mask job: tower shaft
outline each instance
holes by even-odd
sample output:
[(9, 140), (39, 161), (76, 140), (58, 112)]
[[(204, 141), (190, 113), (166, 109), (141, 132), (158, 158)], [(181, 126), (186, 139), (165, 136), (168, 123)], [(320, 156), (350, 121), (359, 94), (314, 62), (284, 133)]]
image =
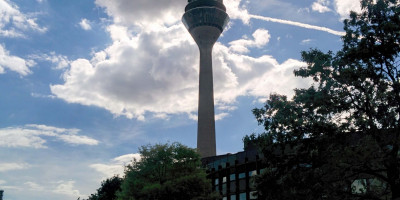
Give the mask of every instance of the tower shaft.
[(212, 52), (213, 46), (219, 37), (229, 20), (229, 16), (225, 13), (226, 9), (221, 0), (188, 0), (188, 4), (185, 9), (185, 13), (182, 18), (184, 24), (198, 45), (200, 53), (199, 88), (198, 121), (197, 146), (198, 151), (202, 157), (216, 156), (216, 147), (214, 103), (213, 87)]
[(199, 84), (199, 91), (198, 114), (198, 123), (197, 144), (197, 148), (202, 157), (216, 156), (216, 147), (215, 124), (214, 104), (213, 87), (213, 81), (212, 58), (212, 45), (199, 45), (200, 57)]

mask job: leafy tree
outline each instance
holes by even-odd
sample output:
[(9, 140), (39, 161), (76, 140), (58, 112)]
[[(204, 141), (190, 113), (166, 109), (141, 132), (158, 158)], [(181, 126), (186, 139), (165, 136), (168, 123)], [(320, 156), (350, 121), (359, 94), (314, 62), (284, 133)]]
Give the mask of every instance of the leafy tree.
[(351, 12), (350, 19), (343, 21), (346, 34), (343, 38), (343, 48), (335, 54), (331, 52), (325, 53), (317, 49), (302, 52), (302, 59), (308, 65), (294, 72), (296, 76), (312, 78), (315, 82), (309, 89), (296, 89), (293, 99), (288, 100), (286, 96), (275, 94), (271, 95), (264, 108), (254, 109), (253, 112), (259, 123), (265, 127), (266, 132), (258, 136), (247, 136), (243, 141), (259, 141), (266, 158), (267, 168), (261, 177), (256, 178), (260, 198), (288, 199), (400, 199), (400, 159), (399, 155), (400, 139), (400, 53), (400, 0), (361, 0), (362, 13)]
[(139, 150), (141, 156), (141, 160), (134, 160), (131, 164), (126, 167), (124, 180), (121, 186), (122, 191), (118, 193), (118, 200), (160, 199), (164, 200), (185, 199), (212, 199), (211, 192), (211, 182), (206, 179), (206, 173), (200, 166), (200, 156), (195, 150), (178, 143), (160, 144), (142, 146)]
[(115, 176), (107, 179), (101, 183), (101, 187), (99, 188), (95, 194), (91, 194), (87, 200), (115, 200), (117, 199), (116, 194), (120, 189), (120, 186), (122, 182), (122, 178), (118, 177), (119, 176)]

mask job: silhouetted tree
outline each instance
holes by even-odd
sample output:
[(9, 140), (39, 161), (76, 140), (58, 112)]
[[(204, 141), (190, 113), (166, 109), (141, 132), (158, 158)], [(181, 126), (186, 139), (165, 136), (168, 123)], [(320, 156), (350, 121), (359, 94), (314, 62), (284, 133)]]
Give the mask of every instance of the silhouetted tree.
[(255, 117), (265, 128), (266, 132), (258, 136), (246, 136), (243, 141), (258, 141), (266, 158), (267, 167), (264, 173), (256, 179), (260, 199), (400, 199), (400, 159), (399, 155), (400, 135), (400, 11), (399, 0), (361, 0), (362, 13), (351, 12), (350, 19), (344, 20), (343, 48), (335, 54), (331, 52), (324, 53), (317, 49), (302, 52), (302, 59), (308, 66), (295, 71), (296, 76), (311, 77), (315, 82), (309, 89), (296, 89), (292, 100), (288, 100), (285, 95), (272, 94), (263, 108), (253, 110)]
[(91, 194), (88, 198), (87, 200), (115, 200), (117, 199), (116, 192), (120, 190), (120, 186), (122, 182), (122, 178), (118, 177), (119, 176), (115, 176), (107, 179), (101, 183), (101, 187), (99, 188), (95, 194)]

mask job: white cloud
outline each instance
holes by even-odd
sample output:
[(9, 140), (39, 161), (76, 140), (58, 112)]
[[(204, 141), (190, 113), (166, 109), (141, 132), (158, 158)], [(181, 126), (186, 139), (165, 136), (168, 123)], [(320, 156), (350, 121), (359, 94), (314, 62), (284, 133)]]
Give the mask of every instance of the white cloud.
[[(107, 27), (107, 31), (109, 32), (110, 36), (113, 41), (124, 42), (128, 42), (134, 37), (130, 30), (125, 26), (123, 26), (114, 24)], [(105, 56), (106, 54), (102, 52), (98, 52), (101, 53)], [(137, 42), (136, 40), (135, 42)]]
[(82, 136), (73, 134), (70, 134), (66, 135), (59, 135), (58, 138), (63, 141), (69, 144), (78, 145), (82, 144), (83, 145), (97, 145), (99, 143), (98, 141), (87, 136)]
[(221, 113), (215, 115), (215, 120), (220, 120), (228, 116), (230, 114), (228, 113), (225, 112)]
[(127, 164), (132, 162), (134, 160), (132, 159), (140, 160), (141, 158), (140, 154), (134, 153), (136, 154), (127, 154), (117, 157), (113, 159), (113, 162), (117, 164), (121, 164), (125, 166)]
[[(33, 191), (35, 193), (48, 193), (46, 194), (52, 193), (57, 194), (57, 196), (61, 195), (65, 196), (72, 197), (75, 199), (79, 197), (80, 196), (87, 196), (80, 193), (80, 192), (77, 188), (76, 190), (75, 184), (76, 182), (72, 180), (65, 181), (65, 180), (46, 182), (48, 181), (43, 181), (37, 180), (40, 182), (27, 181), (22, 184), (19, 186), (1, 186), (2, 189), (13, 190), (25, 190), (23, 191), (29, 190)], [(0, 184), (2, 184), (1, 181)]]
[(226, 6), (228, 14), (231, 19), (240, 19), (245, 24), (249, 24), (250, 20), (250, 16), (246, 8), (246, 5), (242, 3), (244, 2), (241, 0), (224, 0), (224, 5)]
[(30, 30), (37, 32), (41, 32), (42, 33), (47, 31), (47, 28), (41, 27), (36, 23), (36, 19), (28, 17), (27, 15), (20, 12), (18, 6), (8, 0), (0, 0), (0, 36), (7, 37), (25, 37), (24, 32)]
[(39, 182), (29, 181), (22, 182), (19, 186), (2, 185), (6, 183), (6, 181), (0, 180), (0, 189), (10, 190), (10, 191), (14, 190), (14, 192), (17, 191), (25, 191), (30, 190), (31, 192), (29, 193), (34, 194), (44, 193), (50, 195), (52, 195), (49, 193), (53, 193), (56, 198), (54, 199), (60, 199), (58, 198), (62, 196), (66, 196), (69, 198), (77, 199), (78, 197), (87, 196), (89, 195), (80, 194), (82, 193), (77, 189), (75, 185), (76, 181), (72, 180), (47, 181), (43, 181), (39, 180), (40, 178), (36, 181), (40, 181)]
[(2, 188), (0, 189), (7, 190), (14, 190), (21, 191), (25, 189), (18, 186), (12, 186), (6, 185), (8, 186), (2, 186)]
[(44, 144), (48, 141), (44, 138), (53, 138), (60, 141), (70, 144), (77, 145), (96, 145), (99, 143), (97, 140), (84, 136), (78, 135), (80, 129), (66, 129), (49, 126), (43, 125), (38, 125), (32, 124), (19, 127), (9, 127), (0, 129), (0, 134), (2, 138), (0, 141), (0, 147), (15, 147), (38, 148), (46, 148), (48, 147)]
[(29, 55), (28, 58), (37, 61), (45, 61), (50, 62), (56, 66), (52, 67), (55, 69), (63, 69), (68, 67), (70, 63), (70, 62), (66, 56), (62, 55), (58, 55), (54, 52), (50, 52), (49, 54), (41, 54)]
[(43, 191), (45, 188), (42, 186), (34, 182), (28, 181), (29, 182), (25, 182), (24, 185), (28, 186), (29, 191), (30, 190), (39, 191)]
[(128, 154), (117, 157), (113, 159), (108, 163), (107, 164), (101, 163), (94, 164), (90, 165), (90, 168), (92, 168), (106, 176), (102, 179), (109, 178), (115, 175), (119, 175), (122, 176), (124, 171), (124, 167), (129, 164), (134, 160), (132, 159), (140, 160), (140, 154), (135, 153), (137, 154)]
[[(222, 45), (218, 44), (214, 49), (216, 57), (214, 60), (214, 65), (222, 67), (215, 70), (215, 91), (216, 89), (215, 96), (217, 104), (222, 103), (222, 105), (234, 102), (237, 97), (240, 96), (250, 95), (259, 98), (264, 98), (270, 94), (276, 92), (290, 96), (293, 96), (293, 88), (300, 88), (308, 86), (311, 82), (307, 79), (298, 78), (293, 76), (293, 70), (300, 67), (305, 66), (305, 64), (297, 60), (290, 59), (280, 64), (271, 56), (266, 55), (259, 57), (254, 57), (238, 54), (231, 53), (228, 48)], [(230, 78), (218, 78), (222, 74)], [(227, 70), (221, 73), (221, 68)]]
[(91, 30), (92, 28), (90, 24), (90, 21), (84, 18), (80, 21), (80, 22), (79, 24), (82, 29), (87, 30)]
[(350, 11), (360, 12), (361, 10), (360, 0), (335, 0), (335, 7), (336, 11), (340, 16), (342, 21), (343, 20), (349, 17)]
[(30, 167), (28, 164), (22, 163), (0, 163), (0, 172), (3, 172), (17, 170), (21, 170), (26, 169)]
[(52, 99), (57, 98), (53, 95), (49, 95), (37, 93), (31, 93), (31, 96), (37, 98), (48, 98)]
[(43, 148), (47, 147), (44, 144), (46, 141), (40, 137), (38, 135), (35, 131), (19, 128), (7, 128), (3, 129), (0, 129), (0, 132), (2, 136), (2, 140), (0, 142), (0, 146), (5, 147), (22, 147), (39, 148)]
[(94, 169), (104, 175), (105, 176), (101, 179), (108, 177), (107, 178), (111, 177), (115, 175), (123, 175), (124, 170), (124, 166), (123, 165), (107, 164), (93, 164), (89, 166)]
[(303, 40), (299, 43), (302, 45), (306, 45), (311, 43), (315, 40), (311, 39), (307, 39)]
[(230, 42), (229, 43), (230, 46), (229, 49), (235, 52), (240, 53), (248, 53), (249, 51), (248, 47), (255, 47), (260, 48), (264, 46), (269, 42), (270, 36), (269, 32), (267, 30), (261, 29), (257, 29), (252, 35), (254, 39), (253, 40), (247, 39), (241, 39)]
[(330, 12), (331, 10), (328, 6), (330, 5), (330, 1), (328, 0), (318, 0), (312, 4), (312, 10), (315, 11), (319, 12), (320, 13)]
[(162, 4), (160, 1), (152, 0), (141, 1), (135, 0), (116, 0), (112, 1), (106, 0), (96, 0), (95, 3), (99, 6), (104, 7), (109, 16), (113, 17), (115, 23), (119, 24), (128, 25), (134, 25), (148, 29), (156, 29), (165, 24), (171, 25), (181, 20), (183, 10), (187, 4), (187, 0), (163, 0)]
[(25, 76), (32, 73), (30, 69), (29, 68), (35, 65), (35, 62), (31, 60), (26, 60), (22, 58), (16, 56), (10, 55), (10, 53), (6, 50), (4, 46), (0, 44), (0, 74), (5, 73), (5, 69), (7, 69), (16, 72), (22, 76)]
[[(134, 0), (117, 0), (113, 1), (105, 0), (95, 0), (97, 5), (105, 8), (108, 15), (112, 16), (115, 23), (126, 25), (135, 25), (144, 28), (154, 30), (163, 26), (164, 25), (169, 25), (174, 24), (180, 21), (188, 1), (186, 0), (164, 0), (163, 3), (159, 3), (159, 1), (153, 0), (142, 1)], [(248, 24), (250, 20), (250, 17), (246, 8), (247, 1), (246, 3), (241, 0), (224, 0), (224, 4), (231, 19), (239, 19), (243, 21), (243, 23)]]
[(297, 12), (300, 13), (310, 13), (310, 9), (307, 7), (305, 8), (299, 8)]
[(57, 184), (56, 188), (52, 190), (52, 192), (65, 195), (77, 197), (78, 196), (82, 196), (78, 190), (74, 188), (75, 181), (58, 181)]

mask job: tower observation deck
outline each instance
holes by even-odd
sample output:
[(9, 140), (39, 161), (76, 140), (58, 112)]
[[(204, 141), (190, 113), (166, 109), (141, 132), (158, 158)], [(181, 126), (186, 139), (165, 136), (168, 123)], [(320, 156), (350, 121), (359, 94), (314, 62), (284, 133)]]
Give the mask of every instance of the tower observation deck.
[(216, 156), (215, 122), (214, 109), (213, 82), (212, 63), (212, 50), (213, 46), (219, 37), (229, 20), (223, 0), (188, 0), (188, 4), (185, 8), (185, 13), (182, 18), (182, 21), (199, 47), (200, 55), (199, 86), (198, 119), (197, 148), (202, 157)]

